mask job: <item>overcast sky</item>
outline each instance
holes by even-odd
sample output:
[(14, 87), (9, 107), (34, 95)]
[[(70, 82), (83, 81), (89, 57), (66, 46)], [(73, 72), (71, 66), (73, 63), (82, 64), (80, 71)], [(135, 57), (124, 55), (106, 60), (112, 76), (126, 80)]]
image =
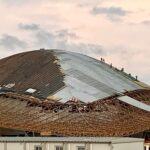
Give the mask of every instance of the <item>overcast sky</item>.
[(125, 68), (126, 73), (131, 73), (133, 76), (138, 75), (139, 79), (150, 84), (150, 0), (0, 0), (0, 58), (2, 58), (19, 52), (32, 50), (42, 48), (47, 48), (51, 49), (54, 48), (64, 49), (70, 51), (79, 52), (100, 59), (101, 57), (105, 58), (106, 62), (110, 63), (119, 68)]

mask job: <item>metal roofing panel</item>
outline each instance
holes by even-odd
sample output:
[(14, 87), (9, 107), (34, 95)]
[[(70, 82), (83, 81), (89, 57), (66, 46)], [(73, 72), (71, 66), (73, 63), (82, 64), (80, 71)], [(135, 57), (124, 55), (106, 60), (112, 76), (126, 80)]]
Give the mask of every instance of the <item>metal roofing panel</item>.
[(15, 85), (9, 89), (19, 93), (26, 93), (24, 92), (30, 88), (37, 90), (33, 93), (29, 93), (36, 97), (45, 98), (53, 96), (60, 100), (64, 102), (75, 97), (80, 100), (86, 102), (90, 102), (110, 96), (117, 93), (139, 89), (142, 89), (143, 87), (134, 82), (134, 80), (120, 71), (118, 71), (107, 64), (103, 62), (87, 56), (77, 53), (59, 50), (40, 50), (38, 51), (33, 51), (15, 55), (4, 59), (0, 60), (0, 68), (1, 66), (0, 75), (0, 86), (4, 87), (13, 83)]
[(139, 101), (132, 98), (128, 96), (122, 96), (117, 98), (119, 99), (119, 100), (131, 105), (144, 110), (150, 112), (150, 106)]
[[(72, 94), (72, 96), (77, 98), (85, 102), (89, 102), (107, 97), (117, 93), (123, 92), (126, 90), (130, 91), (131, 90), (139, 89), (143, 88), (141, 87), (132, 80), (128, 78), (127, 78), (118, 71), (116, 71), (109, 66), (109, 65), (97, 60), (78, 53), (66, 52), (62, 53), (62, 51), (57, 50), (59, 51), (55, 51), (56, 55), (59, 59), (59, 62), (63, 70), (64, 74), (66, 74), (64, 81), (64, 82), (70, 90), (69, 90)], [(95, 89), (95, 94), (93, 93), (92, 95), (92, 88)], [(64, 100), (63, 96), (61, 100)], [(61, 92), (60, 90), (59, 93)]]

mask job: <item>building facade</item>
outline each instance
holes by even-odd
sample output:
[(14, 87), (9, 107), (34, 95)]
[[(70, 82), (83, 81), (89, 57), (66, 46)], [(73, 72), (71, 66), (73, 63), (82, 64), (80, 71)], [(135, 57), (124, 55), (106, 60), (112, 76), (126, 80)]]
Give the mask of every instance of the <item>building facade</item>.
[(145, 142), (144, 149), (146, 150), (150, 150), (150, 140), (146, 140)]
[(0, 140), (0, 150), (144, 150), (144, 141), (143, 139), (129, 138), (124, 138), (112, 137), (114, 138), (108, 137), (102, 137), (97, 138), (93, 137), (47, 137), (1, 137)]

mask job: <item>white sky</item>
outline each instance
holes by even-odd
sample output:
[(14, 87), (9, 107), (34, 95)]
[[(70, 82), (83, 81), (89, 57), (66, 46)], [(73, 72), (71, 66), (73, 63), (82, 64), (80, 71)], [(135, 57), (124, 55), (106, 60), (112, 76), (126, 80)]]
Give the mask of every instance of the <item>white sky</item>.
[(1, 24), (0, 33), (0, 58), (2, 58), (19, 52), (42, 48), (56, 48), (79, 52), (99, 59), (103, 56), (107, 62), (111, 63), (115, 66), (120, 68), (124, 67), (127, 72), (134, 75), (138, 75), (140, 80), (150, 84), (150, 0), (76, 0), (0, 0), (0, 26)]

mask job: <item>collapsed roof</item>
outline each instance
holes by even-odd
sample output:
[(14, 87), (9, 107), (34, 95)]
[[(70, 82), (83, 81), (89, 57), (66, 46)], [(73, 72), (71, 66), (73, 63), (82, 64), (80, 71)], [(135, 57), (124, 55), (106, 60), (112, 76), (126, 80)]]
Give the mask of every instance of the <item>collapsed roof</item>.
[[(59, 50), (38, 50), (36, 51), (26, 52), (9, 57), (0, 60), (0, 116), (0, 127), (25, 130), (47, 134), (80, 135), (88, 136), (95, 135), (93, 136), (99, 135), (110, 136), (115, 135), (120, 136), (133, 134), (150, 129), (150, 87), (125, 72), (105, 63), (103, 59), (99, 60), (77, 53), (70, 52)], [(6, 116), (9, 116), (7, 120)]]

